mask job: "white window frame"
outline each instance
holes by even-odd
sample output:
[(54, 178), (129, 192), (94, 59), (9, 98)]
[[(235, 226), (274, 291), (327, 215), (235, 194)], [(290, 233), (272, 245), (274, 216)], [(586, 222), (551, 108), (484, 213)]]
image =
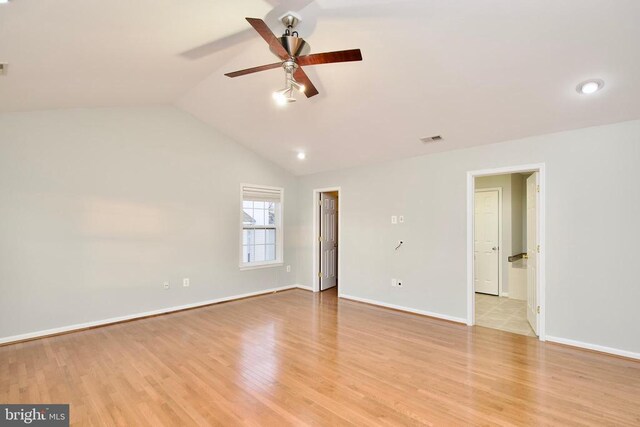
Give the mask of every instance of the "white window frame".
[[(244, 183), (241, 183), (240, 188), (239, 219), (239, 266), (240, 270), (250, 270), (264, 268), (283, 266), (283, 244), (284, 240), (283, 231), (284, 201), (284, 188)], [(245, 263), (243, 260), (243, 241), (244, 219), (243, 213), (244, 191), (244, 187), (250, 187), (258, 189), (272, 190), (276, 190), (280, 192), (280, 202), (276, 210), (275, 220), (276, 238), (275, 242), (276, 246), (276, 259), (272, 261), (255, 262)]]

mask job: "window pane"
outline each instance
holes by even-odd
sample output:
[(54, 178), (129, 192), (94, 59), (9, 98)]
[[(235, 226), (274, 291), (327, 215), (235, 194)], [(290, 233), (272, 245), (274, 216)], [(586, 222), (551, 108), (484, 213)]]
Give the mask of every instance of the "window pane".
[(266, 210), (263, 209), (259, 210), (256, 209), (254, 212), (254, 217), (256, 221), (256, 225), (266, 225), (266, 220), (265, 218)]
[(267, 230), (266, 231), (266, 243), (269, 244), (275, 244), (276, 229), (269, 229)]
[(255, 230), (251, 229), (247, 229), (243, 230), (243, 245), (250, 245), (254, 244), (255, 240)]
[[(254, 263), (270, 263), (278, 260), (278, 253), (282, 249), (275, 244), (281, 236), (276, 233), (282, 232), (277, 225), (282, 223), (280, 217), (282, 205), (278, 199), (262, 198), (261, 194), (262, 187), (256, 186), (255, 188), (243, 187), (242, 208), (241, 253), (242, 263), (248, 266)], [(272, 197), (273, 192), (264, 187), (264, 197)]]
[(266, 245), (266, 260), (269, 261), (274, 261), (276, 258), (275, 244), (273, 245)]
[(243, 211), (243, 224), (246, 225), (251, 225), (255, 224), (255, 220), (253, 216), (254, 214), (254, 210), (249, 208), (244, 208)]
[(265, 246), (263, 245), (256, 245), (255, 248), (255, 257), (256, 258), (251, 261), (260, 262), (265, 261)]
[(274, 225), (276, 224), (275, 219), (275, 203), (269, 203), (270, 206), (268, 207), (267, 214), (267, 224)]

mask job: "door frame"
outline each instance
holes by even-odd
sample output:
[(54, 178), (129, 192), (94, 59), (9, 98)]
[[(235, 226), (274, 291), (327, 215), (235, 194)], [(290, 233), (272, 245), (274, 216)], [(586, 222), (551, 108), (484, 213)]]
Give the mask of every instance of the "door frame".
[(341, 275), (342, 277), (341, 258), (342, 251), (339, 249), (342, 241), (342, 199), (343, 199), (341, 187), (331, 187), (315, 189), (313, 191), (313, 226), (312, 243), (313, 251), (312, 288), (313, 292), (320, 292), (320, 282), (318, 274), (319, 270), (319, 259), (320, 253), (318, 237), (319, 235), (319, 222), (320, 218), (319, 213), (319, 194), (327, 192), (338, 192), (338, 258), (337, 263), (338, 275), (337, 279), (338, 283), (337, 287), (340, 288), (342, 284)]
[[(502, 228), (503, 224), (503, 191), (502, 187), (493, 187), (489, 188), (479, 188), (474, 190), (474, 194), (478, 192), (498, 191), (498, 216), (499, 228), (498, 245), (499, 249), (498, 254), (498, 267), (499, 271), (498, 278), (498, 295), (499, 297), (503, 296), (503, 232)], [(475, 197), (474, 199), (474, 210), (475, 208)], [(474, 242), (475, 240), (475, 234), (474, 236)], [(474, 250), (475, 253), (475, 247)]]
[(538, 318), (538, 336), (540, 341), (546, 341), (545, 317), (546, 312), (545, 308), (546, 262), (546, 170), (545, 163), (537, 163), (471, 171), (467, 171), (467, 282), (467, 325), (471, 326), (475, 325), (475, 301), (474, 278), (474, 253), (475, 181), (476, 177), (528, 172), (539, 172), (539, 190), (538, 216), (538, 242), (540, 249), (538, 257), (537, 276), (538, 280), (537, 287), (537, 298), (540, 311)]

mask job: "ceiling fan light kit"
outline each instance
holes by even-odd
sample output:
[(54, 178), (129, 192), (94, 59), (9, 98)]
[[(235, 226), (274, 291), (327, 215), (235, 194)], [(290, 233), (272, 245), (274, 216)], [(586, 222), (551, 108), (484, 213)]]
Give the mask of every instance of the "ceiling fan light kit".
[(306, 89), (305, 85), (296, 81), (293, 75), (298, 66), (294, 61), (285, 61), (282, 65), (285, 71), (285, 86), (284, 88), (273, 93), (273, 97), (276, 103), (281, 106), (287, 105), (289, 103), (296, 102), (296, 100), (293, 96), (294, 90), (304, 93)]
[(293, 95), (295, 90), (303, 93), (309, 98), (319, 93), (301, 66), (307, 66), (331, 63), (361, 61), (362, 57), (360, 50), (356, 49), (315, 54), (310, 54), (310, 45), (302, 38), (298, 34), (295, 28), (301, 20), (300, 16), (292, 12), (288, 12), (279, 19), (286, 27), (284, 34), (279, 38), (274, 35), (263, 20), (255, 18), (245, 18), (269, 45), (271, 52), (279, 58), (281, 62), (279, 62), (224, 74), (232, 78), (276, 68), (283, 68), (285, 73), (285, 87), (273, 93), (273, 97), (276, 103), (283, 106), (296, 101)]

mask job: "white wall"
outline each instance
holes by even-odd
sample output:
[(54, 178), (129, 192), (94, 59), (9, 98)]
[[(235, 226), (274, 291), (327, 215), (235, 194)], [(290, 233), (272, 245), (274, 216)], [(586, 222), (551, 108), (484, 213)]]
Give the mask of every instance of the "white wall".
[[(0, 114), (0, 338), (251, 292), (295, 283), (295, 264), (288, 275), (283, 267), (240, 272), (238, 268), (240, 183), (245, 182), (285, 187), (284, 226), (291, 231), (296, 221), (296, 179), (287, 173), (177, 109), (159, 107), (54, 111)], [(293, 233), (285, 233), (284, 262), (293, 265), (292, 244), (295, 238)], [(190, 287), (182, 288), (182, 277), (190, 277)], [(171, 290), (162, 290), (163, 281), (171, 281)]]
[[(547, 226), (546, 323), (547, 335), (640, 353), (640, 309), (640, 279), (636, 270), (637, 243), (640, 239), (640, 192), (637, 187), (637, 169), (640, 162), (640, 120), (607, 126), (596, 127), (408, 159), (352, 169), (303, 177), (299, 182), (300, 231), (298, 259), (300, 283), (310, 286), (312, 282), (312, 189), (341, 185), (342, 240), (340, 248), (342, 256), (340, 293), (464, 319), (466, 315), (466, 172), (472, 170), (546, 162), (547, 182)], [(404, 287), (400, 289), (390, 287), (391, 276), (404, 279)], [(405, 223), (392, 226), (389, 219), (391, 215), (405, 215)], [(405, 240), (405, 246), (397, 254), (392, 250), (399, 240)]]
[[(466, 317), (466, 171), (496, 167), (545, 162), (547, 174), (547, 335), (640, 353), (639, 313), (640, 283), (635, 267), (640, 236), (640, 194), (635, 173), (640, 161), (640, 121), (573, 131), (310, 176), (297, 179), (177, 109), (160, 107), (58, 111), (0, 114), (0, 338), (294, 284), (312, 285), (312, 189), (341, 185), (341, 293), (462, 319)], [(293, 266), (292, 274), (278, 268), (240, 272), (238, 268), (238, 217), (240, 181), (285, 187), (285, 263)], [(405, 215), (405, 224), (390, 225), (390, 215)], [(391, 288), (390, 277), (403, 279), (404, 288)], [(178, 284), (184, 276), (192, 279), (189, 289)], [(393, 249), (400, 239), (406, 243), (397, 253)], [(161, 288), (166, 279), (173, 285), (167, 292)]]

